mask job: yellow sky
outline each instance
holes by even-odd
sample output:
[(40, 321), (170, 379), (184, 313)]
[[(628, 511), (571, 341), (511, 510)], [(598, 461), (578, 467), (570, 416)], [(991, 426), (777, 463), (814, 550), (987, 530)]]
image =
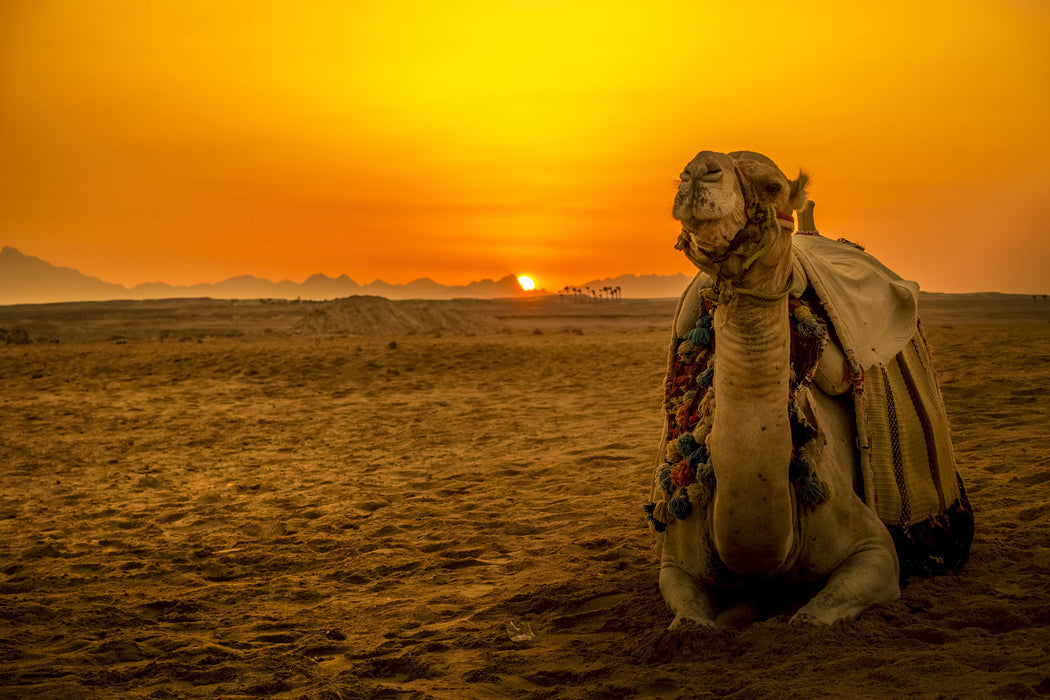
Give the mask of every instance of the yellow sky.
[(759, 150), (774, 158), (790, 176), (800, 167), (810, 171), (819, 227), (825, 235), (856, 239), (900, 273), (932, 291), (1050, 292), (1050, 226), (1041, 210), (1050, 193), (1050, 5), (1040, 0), (961, 2), (808, 3), (614, 2), (264, 2), (55, 0), (28, 2), (0, 1), (0, 243), (113, 282), (203, 282), (244, 274), (299, 280), (315, 272), (402, 283), (424, 275), (450, 285), (511, 273), (529, 274), (548, 289), (610, 275), (690, 271), (689, 264), (672, 247), (678, 231), (668, 212), (680, 168), (699, 150)]

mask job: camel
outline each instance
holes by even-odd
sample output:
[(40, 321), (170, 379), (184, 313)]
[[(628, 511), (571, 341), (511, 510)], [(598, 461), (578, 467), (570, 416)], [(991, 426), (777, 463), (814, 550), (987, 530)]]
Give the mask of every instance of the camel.
[[(839, 347), (828, 342), (820, 365), (801, 381), (790, 365), (791, 334), (789, 304), (802, 290), (793, 288), (793, 213), (807, 205), (805, 173), (790, 181), (769, 158), (753, 152), (718, 153), (705, 151), (693, 158), (682, 173), (672, 212), (683, 228), (676, 247), (700, 270), (708, 288), (690, 287), (679, 304), (672, 355), (686, 347), (693, 352), (714, 336), (718, 347), (696, 384), (710, 383), (696, 427), (677, 436), (665, 434), (660, 446), (668, 464), (681, 460), (673, 473), (657, 471), (647, 512), (656, 530), (660, 590), (674, 617), (670, 630), (689, 625), (742, 625), (753, 619), (755, 601), (740, 600), (739, 591), (764, 597), (770, 590), (801, 584), (824, 585), (792, 616), (791, 622), (832, 624), (899, 597), (900, 564), (892, 535), (871, 506), (862, 499), (852, 406), (840, 395), (851, 382)], [(799, 425), (809, 432), (800, 448)]]

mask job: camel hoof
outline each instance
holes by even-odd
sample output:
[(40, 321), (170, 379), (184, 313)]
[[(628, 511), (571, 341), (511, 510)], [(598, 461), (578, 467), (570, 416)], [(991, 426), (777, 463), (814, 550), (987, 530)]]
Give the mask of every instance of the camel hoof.
[(803, 626), (815, 626), (826, 625), (827, 623), (812, 614), (800, 611), (790, 618), (789, 624)]
[(694, 617), (689, 617), (682, 615), (677, 615), (668, 627), (668, 631), (675, 632), (687, 631), (694, 628), (711, 628), (715, 627), (715, 622), (709, 619)]

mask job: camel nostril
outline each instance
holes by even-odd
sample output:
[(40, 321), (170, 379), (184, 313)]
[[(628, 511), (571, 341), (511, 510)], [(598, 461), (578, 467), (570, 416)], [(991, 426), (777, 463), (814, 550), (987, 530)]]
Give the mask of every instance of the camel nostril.
[(707, 170), (707, 172), (700, 176), (700, 180), (704, 182), (717, 182), (722, 178), (723, 172), (718, 166), (713, 166)]

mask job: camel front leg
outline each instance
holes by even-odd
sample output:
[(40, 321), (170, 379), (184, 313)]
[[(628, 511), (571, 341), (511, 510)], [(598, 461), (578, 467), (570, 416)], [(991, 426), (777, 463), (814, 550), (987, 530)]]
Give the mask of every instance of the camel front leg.
[(715, 626), (714, 618), (717, 610), (716, 605), (708, 589), (700, 581), (672, 563), (665, 560), (662, 564), (659, 577), (659, 587), (666, 603), (675, 616), (668, 629), (673, 630), (679, 629), (687, 619), (703, 626)]
[(899, 597), (899, 563), (887, 532), (886, 537), (873, 541), (869, 541), (848, 558), (830, 575), (824, 588), (792, 617), (791, 622), (830, 624), (840, 619), (854, 619), (872, 605), (893, 601)]

